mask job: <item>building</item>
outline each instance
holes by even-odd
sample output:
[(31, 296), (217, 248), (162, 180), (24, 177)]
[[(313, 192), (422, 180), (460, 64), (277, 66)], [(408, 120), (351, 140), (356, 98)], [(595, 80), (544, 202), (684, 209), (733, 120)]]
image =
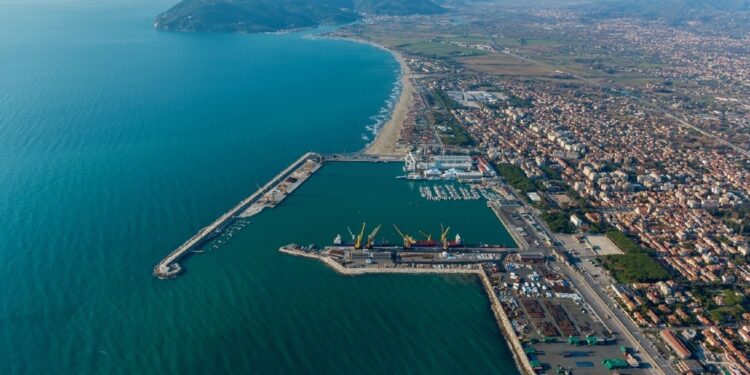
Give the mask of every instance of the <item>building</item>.
[(404, 157), (404, 171), (407, 172), (410, 179), (428, 179), (432, 180), (441, 179), (452, 179), (465, 180), (496, 177), (497, 173), (488, 161), (484, 158), (480, 156), (456, 155), (440, 155), (418, 156), (411, 152)]
[(680, 359), (686, 359), (690, 357), (691, 353), (684, 345), (676, 335), (669, 329), (663, 329), (660, 334), (662, 338), (676, 354)]
[(677, 363), (676, 367), (681, 373), (686, 374), (701, 374), (705, 371), (698, 361), (691, 359), (686, 359), (688, 360), (683, 360)]
[(583, 224), (583, 222), (577, 215), (573, 214), (575, 215), (571, 215), (570, 220), (576, 227), (581, 227)]

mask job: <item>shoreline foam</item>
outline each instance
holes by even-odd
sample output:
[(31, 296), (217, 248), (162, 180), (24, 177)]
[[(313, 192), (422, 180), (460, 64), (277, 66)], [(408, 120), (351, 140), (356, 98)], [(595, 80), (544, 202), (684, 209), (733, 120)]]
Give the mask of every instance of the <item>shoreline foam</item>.
[[(386, 121), (381, 125), (378, 119), (372, 127), (372, 131), (376, 137), (363, 148), (362, 153), (373, 156), (404, 156), (408, 150), (398, 147), (397, 142), (399, 141), (404, 124), (413, 105), (413, 99), (414, 87), (411, 81), (411, 71), (402, 54), (399, 52), (373, 41), (358, 38), (326, 35), (316, 35), (315, 38), (325, 38), (343, 40), (368, 45), (385, 51), (391, 54), (399, 64), (400, 68), (399, 78), (395, 84), (397, 90), (400, 85), (400, 92), (396, 98), (389, 98), (389, 101), (394, 100), (393, 108), (390, 110)], [(386, 109), (392, 105), (387, 104)], [(370, 125), (366, 128), (370, 131)]]
[(387, 156), (400, 156), (404, 155), (406, 150), (401, 149), (397, 146), (404, 124), (413, 105), (413, 98), (414, 88), (411, 82), (411, 72), (403, 57), (399, 52), (385, 48), (384, 46), (378, 46), (388, 51), (394, 56), (399, 63), (401, 69), (399, 83), (400, 81), (401, 91), (397, 101), (390, 114), (390, 118), (381, 126), (376, 131), (376, 138), (364, 148), (364, 153), (368, 155)]

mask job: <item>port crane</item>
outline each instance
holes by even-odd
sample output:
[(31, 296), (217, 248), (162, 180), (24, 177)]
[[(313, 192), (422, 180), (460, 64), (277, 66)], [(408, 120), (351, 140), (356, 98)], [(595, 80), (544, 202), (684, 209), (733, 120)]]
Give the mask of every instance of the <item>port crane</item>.
[(448, 233), (450, 229), (450, 226), (446, 228), (444, 228), (442, 223), (440, 224), (441, 230), (441, 242), (444, 250), (447, 250), (449, 247), (449, 242), (447, 238)]
[(374, 240), (381, 227), (381, 225), (378, 225), (368, 236), (366, 246), (366, 248), (370, 249), (372, 248), (374, 244)]
[(425, 237), (428, 242), (432, 241), (431, 236), (431, 234), (428, 234), (420, 230), (419, 233)]
[(414, 243), (415, 242), (414, 238), (401, 232), (399, 228), (394, 224), (395, 225), (393, 225), (397, 233), (403, 238), (404, 244), (404, 248), (406, 249), (410, 249)]
[(361, 228), (361, 229), (356, 238), (355, 243), (355, 249), (362, 249), (362, 241), (364, 237), (364, 232), (366, 227), (366, 223), (364, 221)]
[(351, 228), (347, 226), (347, 229), (351, 237), (352, 242), (354, 242), (356, 238), (355, 234), (352, 232)]

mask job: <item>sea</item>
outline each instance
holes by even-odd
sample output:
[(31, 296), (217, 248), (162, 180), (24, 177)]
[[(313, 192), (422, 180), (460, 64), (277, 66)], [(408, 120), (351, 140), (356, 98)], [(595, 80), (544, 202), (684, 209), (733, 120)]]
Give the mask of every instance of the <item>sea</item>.
[(290, 257), (276, 250), (289, 242), (325, 245), (337, 235), (382, 224), (379, 239), (399, 242), (393, 224), (415, 235), (420, 230), (438, 236), (440, 223), (470, 242), (509, 243), (509, 236), (482, 201), (427, 201), (419, 196), (419, 183), (395, 179), (401, 172), (399, 164), (329, 163), (281, 205), (234, 225), (228, 232), (182, 262), (186, 273), (172, 280), (158, 280), (150, 273), (160, 259), (305, 152), (351, 152), (362, 148), (385, 118), (398, 90), (398, 64), (386, 51), (353, 42), (309, 37), (318, 31), (273, 35), (159, 33), (151, 27), (155, 15), (173, 5), (171, 0), (1, 0), (0, 9), (0, 374), (488, 374), (518, 374), (480, 283), (472, 277), (381, 275), (342, 277), (314, 260)]

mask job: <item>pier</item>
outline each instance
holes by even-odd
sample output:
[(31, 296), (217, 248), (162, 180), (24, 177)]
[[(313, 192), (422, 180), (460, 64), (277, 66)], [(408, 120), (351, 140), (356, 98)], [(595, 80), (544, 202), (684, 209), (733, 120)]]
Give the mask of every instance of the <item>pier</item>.
[(338, 161), (343, 162), (372, 162), (376, 163), (403, 162), (403, 158), (394, 156), (385, 156), (367, 155), (360, 152), (354, 153), (344, 153), (330, 154), (324, 155), (325, 159), (330, 162)]
[(501, 204), (489, 202), (488, 205), (496, 215), (497, 217), (516, 243), (521, 249), (528, 249), (529, 245), (522, 234), (518, 230), (514, 224), (507, 218), (505, 214), (502, 210)]
[(309, 152), (298, 159), (271, 179), (270, 181), (222, 215), (212, 223), (205, 227), (161, 260), (153, 269), (154, 276), (163, 279), (171, 278), (176, 276), (183, 270), (178, 262), (181, 257), (214, 236), (218, 234), (237, 217), (250, 217), (260, 212), (266, 207), (274, 207), (284, 199), (288, 194), (299, 186), (322, 166), (325, 160), (320, 154)]

